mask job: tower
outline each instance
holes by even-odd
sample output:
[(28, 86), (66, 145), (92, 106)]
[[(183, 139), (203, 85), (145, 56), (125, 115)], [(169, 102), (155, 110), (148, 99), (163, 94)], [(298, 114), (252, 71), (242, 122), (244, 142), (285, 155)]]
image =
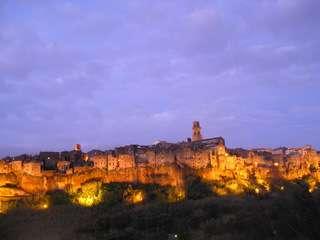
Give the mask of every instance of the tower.
[(201, 129), (199, 121), (195, 121), (193, 122), (192, 133), (193, 131), (192, 136), (192, 141), (195, 141), (202, 140)]
[(81, 152), (81, 145), (79, 144), (75, 144), (74, 147), (74, 151), (79, 152)]

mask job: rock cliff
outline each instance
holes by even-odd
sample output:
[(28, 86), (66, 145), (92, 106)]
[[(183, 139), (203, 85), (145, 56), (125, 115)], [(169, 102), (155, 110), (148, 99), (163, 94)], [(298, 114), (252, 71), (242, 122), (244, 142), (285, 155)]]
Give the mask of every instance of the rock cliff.
[(199, 176), (205, 181), (215, 181), (224, 184), (224, 190), (214, 189), (219, 193), (229, 192), (234, 193), (240, 192), (246, 189), (253, 189), (257, 191), (269, 191), (272, 181), (306, 179), (311, 192), (320, 180), (320, 171), (319, 166), (320, 158), (319, 153), (309, 147), (291, 149), (287, 148), (279, 149), (254, 149), (250, 150), (236, 149), (226, 149), (223, 139), (207, 139), (190, 143), (186, 142), (177, 144), (162, 143), (148, 147), (134, 146), (119, 148), (114, 151), (102, 152), (89, 156), (87, 160), (93, 162), (93, 166), (73, 167), (64, 172), (58, 170), (45, 171), (41, 169), (40, 163), (26, 163), (14, 161), (0, 161), (0, 195), (14, 195), (14, 190), (32, 194), (42, 193), (58, 189), (65, 190), (75, 190), (88, 181), (97, 180), (105, 183), (114, 182), (148, 183), (173, 186), (181, 188), (185, 185), (184, 179), (190, 172)]

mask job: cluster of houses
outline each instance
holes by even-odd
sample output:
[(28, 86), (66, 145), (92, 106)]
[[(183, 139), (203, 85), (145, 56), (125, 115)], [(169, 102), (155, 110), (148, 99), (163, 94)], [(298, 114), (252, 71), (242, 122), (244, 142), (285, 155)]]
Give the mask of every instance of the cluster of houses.
[(97, 150), (92, 150), (86, 153), (82, 152), (80, 144), (76, 144), (72, 151), (54, 152), (41, 152), (37, 155), (33, 156), (25, 154), (13, 157), (7, 157), (1, 160), (10, 165), (12, 169), (17, 172), (22, 171), (31, 175), (40, 175), (44, 171), (54, 171), (62, 173), (69, 173), (74, 171), (74, 169), (84, 167), (93, 167), (108, 170), (115, 170), (145, 166), (155, 167), (164, 164), (178, 163), (177, 164), (187, 165), (192, 168), (200, 168), (205, 167), (210, 163), (211, 155), (214, 155), (218, 146), (224, 148), (225, 141), (222, 137), (206, 139), (191, 142), (190, 140), (178, 143), (171, 143), (160, 141), (155, 144), (146, 146), (136, 145), (130, 145), (116, 148), (112, 150), (103, 151)]
[(90, 162), (92, 162), (94, 167), (109, 170), (113, 170), (129, 168), (140, 166), (141, 167), (147, 166), (151, 167), (155, 167), (166, 164), (171, 164), (184, 165), (196, 169), (207, 167), (216, 153), (218, 148), (222, 148), (225, 149), (223, 137), (218, 137), (216, 138), (205, 139), (194, 141), (188, 141), (177, 143), (170, 143), (162, 141), (158, 142), (155, 144), (146, 146), (136, 145), (132, 145), (116, 148), (113, 150), (103, 152), (95, 150), (87, 153)]
[(81, 145), (77, 143), (72, 151), (54, 152), (41, 152), (37, 155), (33, 155), (23, 154), (18, 156), (12, 157), (6, 157), (2, 159), (3, 165), (7, 165), (9, 169), (10, 167), (15, 172), (23, 172), (27, 173), (31, 175), (41, 175), (41, 171), (53, 171), (66, 172), (70, 169), (81, 166), (92, 166), (92, 163), (88, 161), (87, 155), (81, 151)]
[[(94, 150), (85, 153), (81, 151), (81, 146), (77, 143), (72, 151), (54, 152), (41, 152), (35, 156), (26, 155), (26, 154), (14, 157), (8, 157), (0, 161), (0, 167), (2, 172), (22, 172), (36, 176), (40, 176), (44, 173), (54, 172), (65, 173), (73, 173), (89, 167), (98, 168), (108, 171), (125, 169), (137, 167), (156, 167), (165, 164), (175, 164), (182, 167), (189, 167), (193, 169), (199, 169), (209, 167), (225, 169), (233, 169), (231, 166), (239, 164), (243, 161), (248, 162), (250, 160), (257, 162), (261, 167), (277, 165), (282, 166), (290, 165), (295, 168), (299, 165), (305, 164), (306, 158), (304, 157), (315, 151), (309, 146), (298, 148), (280, 148), (274, 149), (264, 148), (247, 150), (243, 149), (225, 149), (225, 140), (221, 137), (205, 139), (191, 141), (186, 141), (178, 143), (170, 143), (162, 141), (149, 146), (133, 145), (125, 146), (106, 151)], [(318, 161), (313, 156), (311, 159)], [(317, 155), (316, 151), (313, 155)]]
[(301, 157), (305, 156), (315, 151), (309, 146), (301, 148), (286, 148), (284, 147), (275, 149), (263, 148), (247, 150), (243, 149), (226, 149), (224, 139), (220, 137), (206, 139), (202, 139), (201, 128), (199, 122), (195, 121), (192, 128), (193, 133), (191, 138), (179, 143), (169, 143), (164, 141), (160, 141), (148, 146), (134, 145), (125, 146), (105, 151), (93, 150), (86, 153), (82, 152), (80, 144), (75, 144), (73, 151), (53, 152), (41, 152), (35, 156), (24, 154), (19, 156), (3, 158), (0, 163), (2, 171), (10, 171), (23, 172), (33, 175), (41, 175), (42, 172), (48, 172), (73, 173), (84, 167), (93, 167), (110, 171), (144, 166), (155, 167), (165, 164), (175, 164), (179, 166), (186, 166), (195, 169), (207, 168), (208, 166), (228, 169), (228, 164), (235, 165), (242, 161), (247, 162), (255, 158), (261, 162), (260, 165), (273, 165), (273, 163), (284, 165), (288, 165), (287, 162), (293, 162), (295, 166), (297, 162), (301, 161)]

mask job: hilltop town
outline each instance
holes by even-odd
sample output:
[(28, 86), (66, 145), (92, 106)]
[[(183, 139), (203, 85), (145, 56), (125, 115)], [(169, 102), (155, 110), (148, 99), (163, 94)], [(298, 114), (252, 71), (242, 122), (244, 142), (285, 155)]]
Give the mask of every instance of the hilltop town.
[(130, 182), (155, 183), (163, 185), (184, 186), (184, 175), (188, 172), (192, 171), (205, 180), (213, 180), (226, 181), (226, 179), (236, 181), (238, 185), (247, 185), (253, 175), (264, 190), (268, 190), (270, 179), (280, 179), (291, 180), (311, 176), (310, 185), (310, 191), (320, 179), (319, 163), (320, 159), (320, 154), (310, 146), (298, 148), (288, 148), (284, 147), (275, 149), (264, 148), (247, 150), (243, 149), (230, 149), (226, 147), (225, 141), (222, 137), (208, 138), (204, 139), (202, 136), (200, 122), (194, 121), (192, 128), (192, 137), (178, 143), (170, 143), (163, 141), (148, 146), (134, 145), (125, 146), (106, 151), (94, 150), (87, 152), (82, 152), (80, 144), (76, 144), (72, 151), (56, 152), (40, 152), (37, 156), (24, 155), (3, 158), (0, 162), (0, 187), (10, 184), (18, 189), (5, 194), (25, 194), (50, 191), (55, 189), (78, 188), (85, 182), (91, 179), (100, 179), (104, 182)]

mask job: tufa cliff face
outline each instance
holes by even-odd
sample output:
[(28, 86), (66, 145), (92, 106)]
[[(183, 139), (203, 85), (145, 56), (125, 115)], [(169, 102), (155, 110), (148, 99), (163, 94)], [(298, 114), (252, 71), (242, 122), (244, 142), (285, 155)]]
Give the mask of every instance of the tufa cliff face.
[[(320, 171), (319, 167), (320, 157), (318, 153), (310, 147), (298, 148), (262, 149), (245, 150), (241, 149), (226, 149), (223, 138), (213, 138), (195, 141), (173, 144), (162, 142), (158, 144), (149, 146), (142, 146), (134, 145), (117, 148), (111, 151), (94, 151), (86, 154), (86, 161), (92, 163), (81, 166), (74, 166), (66, 159), (57, 161), (58, 168), (44, 171), (40, 162), (25, 162), (20, 160), (10, 161), (0, 161), (0, 194), (18, 195), (23, 193), (30, 194), (42, 193), (58, 189), (75, 191), (85, 183), (91, 180), (98, 180), (105, 183), (116, 182), (151, 183), (174, 186), (180, 188), (184, 186), (185, 175), (192, 172), (206, 181), (217, 181), (226, 185), (225, 189), (214, 189), (217, 193), (224, 194), (228, 192), (235, 193), (241, 192), (245, 188), (253, 188), (268, 191), (273, 180), (292, 180), (307, 178), (311, 192), (320, 180)], [(59, 161), (64, 161), (59, 165)]]
[[(4, 173), (0, 173), (0, 190), (10, 186), (11, 189), (22, 190), (27, 193), (33, 194), (42, 193), (59, 189), (62, 190), (75, 191), (80, 188), (82, 184), (92, 180), (97, 180), (104, 183), (117, 182), (126, 182), (147, 184), (152, 183), (162, 185), (181, 186), (183, 183), (182, 173), (179, 168), (173, 165), (162, 165), (156, 168), (148, 167), (140, 167), (106, 171), (105, 169), (86, 167), (75, 169), (73, 173), (66, 174), (56, 173), (57, 172), (51, 173), (45, 172), (40, 176), (31, 175), (27, 173), (16, 173), (18, 172)], [(3, 189), (0, 194), (4, 191)], [(14, 193), (13, 197), (16, 196)]]

